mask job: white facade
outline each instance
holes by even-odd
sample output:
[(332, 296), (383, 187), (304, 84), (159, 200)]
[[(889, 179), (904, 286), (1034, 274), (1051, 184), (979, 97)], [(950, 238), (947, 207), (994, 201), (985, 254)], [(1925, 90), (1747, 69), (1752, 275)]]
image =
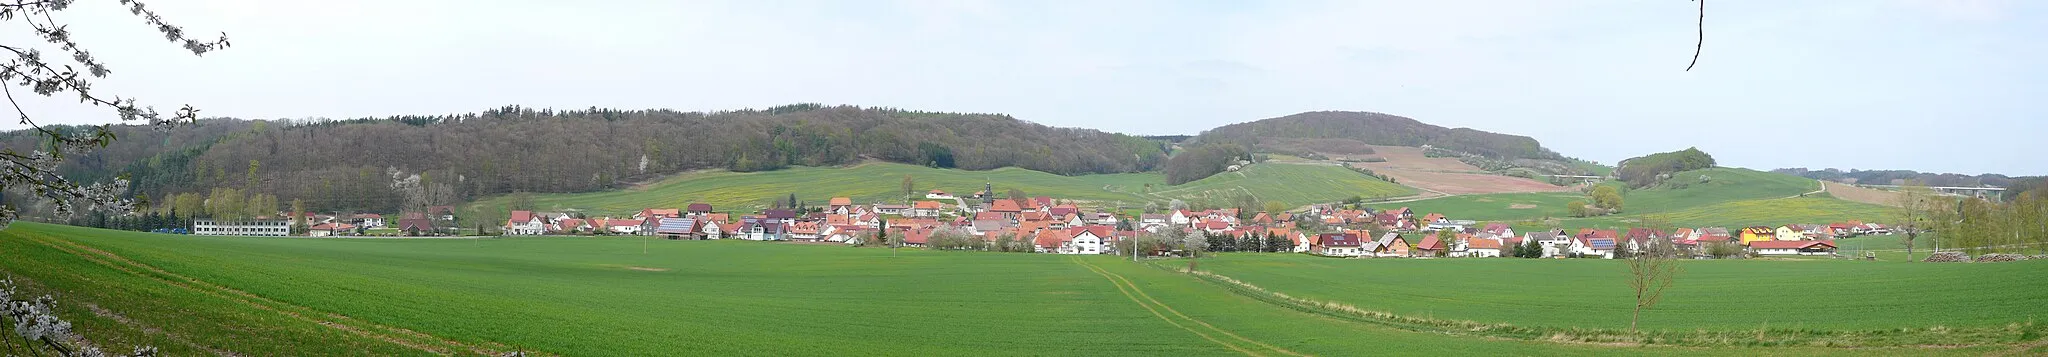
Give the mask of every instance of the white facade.
[(546, 226), (537, 215), (532, 217), (526, 222), (508, 222), (504, 229), (504, 234), (511, 235), (539, 235), (545, 232)]
[(286, 220), (257, 220), (235, 221), (219, 221), (207, 219), (194, 220), (193, 235), (239, 236), (274, 236), (278, 237), (289, 236), (290, 232), (290, 222)]
[(1059, 249), (1059, 254), (1102, 254), (1103, 250), (1102, 238), (1094, 235), (1093, 233), (1084, 231), (1070, 240)]
[(640, 225), (618, 225), (608, 227), (609, 231), (616, 234), (623, 234), (632, 235), (640, 233)]

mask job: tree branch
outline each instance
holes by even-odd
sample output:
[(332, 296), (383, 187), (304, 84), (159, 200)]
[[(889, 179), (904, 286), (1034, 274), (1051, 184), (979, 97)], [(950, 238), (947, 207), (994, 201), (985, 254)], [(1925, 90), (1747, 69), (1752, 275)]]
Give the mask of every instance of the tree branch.
[(1696, 65), (1703, 48), (1704, 34), (1704, 2), (1707, 0), (1693, 0), (1699, 2), (1698, 21), (1696, 24), (1697, 33), (1696, 50), (1691, 62), (1685, 70), (1689, 71)]

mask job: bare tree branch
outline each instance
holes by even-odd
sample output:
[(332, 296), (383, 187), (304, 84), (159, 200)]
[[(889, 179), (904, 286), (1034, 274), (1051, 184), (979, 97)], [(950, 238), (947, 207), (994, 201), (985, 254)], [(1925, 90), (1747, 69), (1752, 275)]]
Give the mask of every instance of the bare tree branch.
[(1693, 0), (1699, 2), (1698, 21), (1696, 24), (1697, 31), (1696, 50), (1691, 62), (1685, 70), (1689, 71), (1696, 65), (1703, 48), (1704, 36), (1704, 2), (1707, 0)]

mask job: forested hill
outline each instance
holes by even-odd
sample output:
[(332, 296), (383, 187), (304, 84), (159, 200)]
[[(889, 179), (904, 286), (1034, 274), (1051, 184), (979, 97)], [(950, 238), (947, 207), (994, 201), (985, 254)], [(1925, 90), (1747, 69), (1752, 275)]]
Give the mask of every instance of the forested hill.
[[(121, 127), (113, 147), (69, 160), (61, 170), (90, 178), (105, 178), (124, 171), (132, 176), (138, 194), (156, 198), (168, 193), (201, 192), (221, 186), (270, 194), (286, 201), (304, 199), (314, 211), (353, 210), (391, 212), (414, 206), (452, 204), (479, 197), (510, 192), (578, 192), (620, 187), (629, 182), (687, 170), (717, 168), (744, 171), (770, 170), (794, 165), (819, 166), (850, 164), (871, 159), (931, 166), (981, 170), (1012, 166), (1064, 175), (1152, 171), (1167, 157), (1163, 142), (1088, 129), (1049, 127), (998, 114), (935, 113), (879, 108), (801, 104), (758, 110), (699, 112), (600, 109), (560, 111), (512, 106), (468, 114), (313, 122), (209, 120), (164, 133), (144, 127)], [(34, 135), (14, 131), (0, 136), (5, 147), (23, 151), (37, 145)], [(417, 174), (417, 181), (400, 182)]]
[(1374, 112), (1318, 111), (1228, 125), (1205, 131), (1193, 139), (1192, 144), (1235, 144), (1255, 151), (1268, 152), (1275, 145), (1265, 145), (1277, 138), (1294, 139), (1353, 139), (1372, 145), (1395, 146), (1416, 146), (1429, 145), (1497, 159), (1564, 159), (1561, 155), (1544, 148), (1534, 139), (1529, 137), (1494, 133), (1464, 128), (1453, 129), (1424, 123), (1410, 118)]

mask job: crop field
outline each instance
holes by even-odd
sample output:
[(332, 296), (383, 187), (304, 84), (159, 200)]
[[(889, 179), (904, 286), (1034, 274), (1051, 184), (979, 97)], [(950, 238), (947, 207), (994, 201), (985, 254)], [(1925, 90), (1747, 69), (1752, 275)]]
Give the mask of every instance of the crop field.
[[(911, 165), (874, 162), (851, 167), (798, 167), (782, 170), (752, 173), (715, 171), (685, 174), (635, 188), (591, 193), (537, 194), (531, 196), (537, 209), (551, 211), (578, 210), (599, 215), (625, 215), (646, 208), (679, 208), (694, 202), (710, 203), (719, 211), (750, 211), (767, 206), (769, 202), (794, 194), (801, 200), (819, 205), (831, 197), (850, 197), (861, 203), (900, 199), (902, 177), (911, 176), (918, 196), (934, 188), (958, 195), (970, 195), (992, 182), (999, 195), (1016, 188), (1030, 195), (1096, 202), (1099, 206), (1113, 206), (1117, 201), (1131, 207), (1174, 199), (1223, 202), (1236, 193), (1247, 192), (1263, 200), (1278, 200), (1291, 206), (1340, 200), (1355, 195), (1370, 197), (1377, 195), (1397, 196), (1413, 193), (1410, 189), (1335, 166), (1303, 165), (1276, 163), (1252, 165), (1241, 172), (1225, 173), (1177, 186), (1165, 185), (1162, 173), (1144, 173), (1067, 176), (1014, 168), (980, 171), (937, 169)], [(466, 205), (460, 217), (496, 217), (481, 223), (494, 226), (507, 216), (510, 196), (502, 196)], [(467, 227), (478, 222), (464, 222)]]
[[(1817, 181), (1791, 176), (1743, 169), (1715, 168), (1677, 174), (1673, 180), (1657, 187), (1624, 191), (1623, 213), (1613, 216), (1570, 218), (1563, 206), (1572, 201), (1591, 201), (1577, 193), (1529, 193), (1464, 195), (1385, 205), (1409, 207), (1419, 213), (1446, 213), (1454, 218), (1482, 221), (1504, 221), (1518, 224), (1518, 232), (1542, 226), (1520, 223), (1552, 218), (1558, 227), (1569, 229), (1628, 227), (1647, 217), (1658, 217), (1681, 227), (1774, 225), (1793, 223), (1824, 223), (1854, 220), (1874, 221), (1885, 218), (1886, 207), (1832, 198), (1828, 193), (1805, 195), (1819, 188)], [(1698, 178), (1704, 175), (1711, 179), (1701, 184)]]
[[(1350, 355), (1848, 355), (1891, 354), (1978, 355), (2008, 351), (2039, 352), (2038, 346), (1984, 345), (1955, 348), (1874, 347), (1858, 349), (1736, 346), (1711, 349), (1489, 338), (1415, 330), (1321, 315), (1249, 297), (1206, 280), (1110, 256), (942, 252), (737, 241), (684, 241), (553, 237), (466, 240), (325, 239), (175, 236), (22, 223), (0, 233), (0, 268), (32, 289), (59, 296), (60, 314), (77, 323), (85, 335), (108, 346), (155, 344), (171, 355), (469, 355), (515, 350), (568, 355), (1237, 355), (1265, 356)], [(1363, 305), (1412, 311), (1413, 297), (1456, 296), (1429, 304), (1445, 308), (1476, 308), (1480, 312), (1424, 311), (1432, 315), (1499, 315), (1488, 320), (1530, 321), (1550, 310), (1607, 325), (1610, 288), (1547, 288), (1505, 275), (1517, 271), (1580, 282), (1524, 264), (1578, 264), (1563, 271), (1592, 274), (1611, 262), (1410, 261), (1415, 267), (1281, 255), (1246, 255), (1207, 260), (1209, 268), (1284, 270), (1272, 276), (1323, 274), (1332, 288), (1270, 280), (1261, 283), (1340, 298), (1372, 291), (1411, 291), (1411, 295)], [(1774, 278), (1763, 288), (1716, 280), (1758, 305), (1787, 306), (1810, 300), (1851, 307), (1919, 302), (1947, 303), (1971, 274), (2030, 279), (2044, 271), (2037, 265), (1956, 265), (1946, 271), (1882, 267), (1849, 285), (1880, 284), (1851, 291), (1766, 289), (1811, 283), (1795, 277)], [(2039, 309), (2022, 303), (2041, 299), (2038, 290), (1971, 288), (1988, 304), (2012, 319)], [(1993, 323), (1992, 313), (1907, 313), (1894, 324)], [(1450, 291), (1381, 285), (1377, 275), (1402, 276), (1420, 272), (1454, 283)], [(1859, 326), (1878, 325), (1873, 312), (1832, 307), (1803, 312)], [(1501, 309), (1515, 300), (1552, 303), (1545, 309)], [(1724, 272), (1742, 274), (1798, 268), (1790, 263)], [(1497, 273), (1498, 279), (1451, 279), (1448, 274)], [(1713, 325), (1747, 323), (1731, 317), (1706, 320)], [(1928, 284), (1928, 289), (1880, 289)], [(1292, 271), (1283, 266), (1329, 271)]]
[[(2012, 283), (2048, 279), (2048, 261), (2031, 261), (2008, 264), (1948, 264), (1891, 262), (1720, 260), (1683, 262), (1681, 274), (1659, 304), (1641, 317), (1644, 328), (1734, 330), (1773, 327), (1857, 330), (1907, 327), (1992, 327), (2048, 319), (2048, 286)], [(1307, 255), (1226, 255), (1203, 263), (1204, 269), (1266, 288), (1300, 296), (1374, 307), (1391, 313), (1534, 326), (1598, 328), (1627, 328), (1633, 298), (1623, 278), (1628, 268), (1618, 260), (1439, 259), (1431, 260), (1383, 259), (1326, 259)]]

